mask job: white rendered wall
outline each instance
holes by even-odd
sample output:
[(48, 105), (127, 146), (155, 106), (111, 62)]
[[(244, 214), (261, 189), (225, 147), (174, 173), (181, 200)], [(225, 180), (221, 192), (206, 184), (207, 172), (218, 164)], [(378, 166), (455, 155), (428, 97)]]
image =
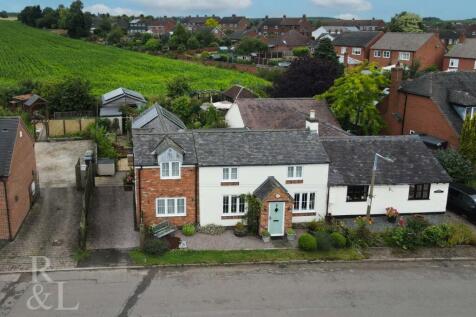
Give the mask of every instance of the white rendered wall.
[(239, 108), (237, 104), (233, 104), (225, 116), (225, 120), (229, 128), (243, 128), (245, 127)]

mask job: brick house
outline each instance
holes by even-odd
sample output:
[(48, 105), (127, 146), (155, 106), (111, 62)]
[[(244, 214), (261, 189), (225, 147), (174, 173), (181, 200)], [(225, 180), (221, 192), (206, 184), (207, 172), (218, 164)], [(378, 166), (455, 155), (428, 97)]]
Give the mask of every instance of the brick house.
[(237, 32), (241, 32), (247, 29), (250, 25), (249, 21), (246, 17), (233, 14), (233, 15), (229, 17), (225, 17), (221, 18), (220, 23), (221, 28), (226, 32), (228, 31)]
[(420, 62), (420, 69), (424, 69), (434, 65), (436, 65), (439, 69), (442, 65), (443, 59), (445, 52), (445, 46), (440, 40), (438, 35), (433, 33), (403, 33), (389, 32), (384, 34), (371, 48), (369, 59), (371, 63), (375, 63), (381, 67), (395, 66), (398, 63), (409, 66), (416, 62)]
[(476, 114), (476, 72), (444, 72), (430, 73), (414, 80), (402, 81), (404, 71), (400, 68), (393, 68), (392, 73), (392, 80), (389, 94), (379, 106), (379, 109), (387, 127), (383, 133), (391, 135), (414, 134), (422, 134), (428, 138), (427, 144), (436, 147), (445, 147), (446, 144), (453, 148), (458, 148), (460, 134), (463, 123), (465, 117)]
[(357, 32), (347, 32), (336, 36), (333, 42), (336, 54), (344, 65), (349, 66), (357, 65), (369, 60), (370, 56), (370, 49), (372, 45), (381, 38), (384, 34), (383, 32), (375, 31), (361, 31)]
[(281, 18), (269, 18), (267, 15), (264, 19), (258, 26), (258, 34), (271, 37), (277, 37), (286, 33), (292, 30), (296, 30), (297, 31), (308, 38), (310, 38), (313, 30), (313, 26), (304, 14), (301, 18), (290, 18), (285, 15)]
[(293, 49), (300, 47), (307, 47), (312, 43), (309, 37), (304, 35), (296, 30), (290, 30), (283, 34), (279, 35), (275, 37), (265, 38), (262, 40), (268, 45), (269, 51), (273, 56), (280, 57), (289, 56), (293, 56)]
[(463, 37), (460, 38), (460, 43), (453, 46), (447, 54), (445, 55), (443, 63), (443, 70), (452, 71), (461, 71), (476, 70), (476, 39), (466, 39)]
[(19, 117), (5, 117), (0, 119), (0, 152), (2, 156), (0, 163), (0, 240), (13, 240), (17, 234), (35, 199), (39, 194), (34, 146), (34, 140)]
[(152, 34), (158, 36), (169, 34), (174, 31), (175, 27), (176, 27), (177, 23), (174, 19), (163, 17), (164, 18), (159, 18), (151, 20), (147, 22), (147, 27), (148, 31), (147, 32)]
[[(149, 226), (161, 223), (166, 220), (178, 226), (190, 223), (204, 225), (212, 224), (230, 227), (242, 221), (248, 207), (243, 195), (252, 193), (263, 202), (260, 225), (261, 231), (268, 230), (272, 236), (283, 236), (292, 225), (321, 219), (327, 215), (344, 216), (365, 215), (371, 173), (375, 152), (398, 158), (396, 165), (381, 164), (376, 184), (373, 214), (384, 215), (386, 207), (394, 206), (402, 213), (443, 213), (446, 207), (449, 177), (420, 139), (414, 136), (382, 137), (363, 137), (345, 136), (329, 138), (321, 137), (310, 129), (290, 130), (258, 130), (254, 131), (239, 129), (191, 130), (165, 133), (141, 129), (133, 131), (136, 209), (137, 222)], [(395, 169), (402, 172), (395, 175)]]
[(362, 20), (355, 19), (347, 20), (342, 19), (338, 20), (334, 20), (324, 21), (322, 23), (323, 26), (340, 27), (355, 27), (362, 31), (383, 31), (386, 25), (384, 21), (380, 19)]

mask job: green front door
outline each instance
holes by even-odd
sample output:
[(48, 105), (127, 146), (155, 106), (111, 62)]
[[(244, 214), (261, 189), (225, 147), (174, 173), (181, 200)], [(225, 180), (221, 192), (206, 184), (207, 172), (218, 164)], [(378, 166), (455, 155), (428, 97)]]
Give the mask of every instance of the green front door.
[(271, 236), (284, 236), (284, 213), (285, 203), (283, 202), (272, 202), (270, 203), (269, 204), (269, 217), (268, 230)]

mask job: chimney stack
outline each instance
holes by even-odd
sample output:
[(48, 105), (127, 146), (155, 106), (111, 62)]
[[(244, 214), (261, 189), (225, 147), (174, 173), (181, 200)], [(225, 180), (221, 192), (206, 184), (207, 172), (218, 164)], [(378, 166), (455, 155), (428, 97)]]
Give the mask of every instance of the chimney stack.
[(465, 42), (466, 38), (466, 37), (464, 32), (461, 32), (459, 36), (458, 42), (459, 44), (463, 44)]
[(318, 134), (319, 128), (319, 124), (316, 117), (316, 111), (313, 109), (311, 109), (309, 113), (309, 115), (306, 119), (306, 129), (310, 129), (309, 130)]
[(288, 17), (285, 15), (283, 15), (283, 18), (286, 19)]

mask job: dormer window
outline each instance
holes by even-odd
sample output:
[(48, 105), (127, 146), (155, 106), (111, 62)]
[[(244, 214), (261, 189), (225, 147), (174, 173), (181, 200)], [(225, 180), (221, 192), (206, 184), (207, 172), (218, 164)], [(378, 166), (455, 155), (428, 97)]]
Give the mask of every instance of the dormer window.
[(157, 155), (157, 159), (160, 170), (160, 179), (181, 179), (181, 169), (183, 161), (184, 152), (182, 148), (172, 140), (166, 137), (158, 146), (154, 151), (153, 154)]

